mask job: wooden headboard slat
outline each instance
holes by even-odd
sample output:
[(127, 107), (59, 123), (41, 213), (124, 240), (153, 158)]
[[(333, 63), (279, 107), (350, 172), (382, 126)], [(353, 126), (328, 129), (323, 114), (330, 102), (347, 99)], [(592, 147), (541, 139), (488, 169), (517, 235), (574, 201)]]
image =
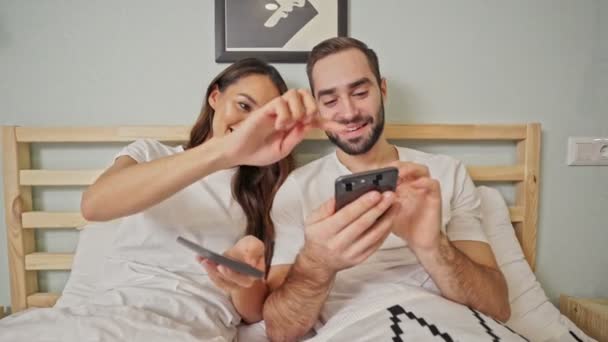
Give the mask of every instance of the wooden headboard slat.
[(535, 269), (537, 233), (539, 186), (540, 151), (541, 141), (541, 125), (537, 123), (527, 124), (527, 138), (517, 143), (517, 155), (518, 163), (525, 165), (525, 177), (523, 181), (517, 183), (516, 188), (516, 205), (521, 206), (524, 210), (524, 220), (514, 226), (519, 241), (520, 241), (525, 256), (534, 272)]
[(98, 177), (105, 170), (48, 170), (43, 169), (39, 170), (20, 170), (20, 185), (37, 186), (81, 186), (93, 184)]
[[(142, 138), (148, 138), (168, 142), (182, 142), (188, 140), (190, 127), (186, 126), (125, 126), (117, 127), (16, 127), (17, 142), (35, 143), (86, 142), (127, 142)], [(410, 140), (433, 140), (437, 141), (446, 140), (457, 140), (474, 141), (478, 140), (497, 141), (514, 141), (525, 140), (527, 131), (525, 125), (440, 125), (436, 124), (418, 125), (388, 124), (385, 128), (385, 132), (388, 139)], [(326, 140), (326, 134), (319, 130), (313, 130), (307, 135), (306, 140)]]
[(88, 223), (82, 216), (80, 212), (56, 212), (34, 211), (26, 212), (21, 214), (22, 218), (22, 224), (24, 229), (39, 228), (81, 228)]
[(128, 126), (124, 127), (16, 127), (17, 140), (20, 142), (37, 143), (47, 142), (50, 143), (62, 143), (66, 142), (75, 143), (106, 142), (129, 142), (141, 138), (147, 138), (154, 139), (166, 142), (178, 142), (187, 140), (190, 127), (184, 126)]
[(21, 220), (21, 212), (32, 210), (32, 194), (31, 187), (23, 187), (19, 185), (19, 170), (31, 168), (30, 155), (30, 148), (28, 144), (17, 143), (15, 126), (2, 127), (4, 196), (7, 242), (10, 279), (10, 287), (12, 311), (16, 312), (27, 308), (26, 297), (30, 294), (38, 291), (38, 282), (36, 272), (26, 272), (25, 261), (25, 255), (35, 251), (35, 238), (34, 231), (22, 229)]
[[(55, 229), (75, 228), (79, 230), (84, 228), (88, 222), (83, 218), (79, 212), (56, 212), (34, 211), (22, 213), (23, 229), (36, 229), (41, 228), (50, 229), (57, 228)], [(523, 207), (513, 206), (509, 208), (511, 220), (514, 223), (523, 222), (524, 218), (524, 211)]]
[[(51, 170), (42, 169), (38, 170), (20, 170), (20, 185), (27, 186), (83, 186), (93, 184), (96, 179), (104, 170)], [(508, 165), (506, 166), (468, 166), (468, 172), (474, 181), (493, 182), (511, 182), (524, 180), (525, 169), (523, 165)]]
[(59, 298), (61, 294), (53, 293), (43, 293), (39, 292), (29, 295), (26, 300), (28, 307), (36, 307), (40, 308), (49, 307), (53, 306)]
[(37, 252), (34, 253), (26, 254), (25, 259), (25, 266), (26, 270), (30, 271), (43, 270), (70, 270), (73, 260), (73, 253), (59, 253)]
[(524, 211), (523, 207), (517, 206), (511, 206), (510, 208), (509, 206), (509, 210), (511, 221), (512, 223), (516, 223), (521, 222), (524, 220)]

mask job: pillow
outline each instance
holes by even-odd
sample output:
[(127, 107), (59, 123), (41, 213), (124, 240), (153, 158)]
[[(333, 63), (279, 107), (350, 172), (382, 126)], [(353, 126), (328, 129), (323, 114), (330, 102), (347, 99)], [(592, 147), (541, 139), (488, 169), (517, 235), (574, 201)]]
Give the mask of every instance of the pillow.
[(61, 296), (54, 307), (65, 307), (80, 304), (94, 293), (96, 285), (101, 278), (102, 274), (104, 259), (112, 244), (115, 232), (117, 228), (117, 220), (112, 221), (88, 223), (81, 232), (80, 230), (78, 243), (75, 254), (70, 275)]
[(479, 186), (477, 192), (481, 201), (482, 225), (496, 258), (498, 265), (505, 276), (508, 287), (512, 315), (506, 325), (533, 341), (551, 341), (572, 340), (570, 336), (574, 334), (582, 341), (594, 341), (589, 338), (566, 317), (560, 314), (558, 310), (548, 299), (526, 260), (513, 228), (507, 206), (499, 191), (485, 186)]

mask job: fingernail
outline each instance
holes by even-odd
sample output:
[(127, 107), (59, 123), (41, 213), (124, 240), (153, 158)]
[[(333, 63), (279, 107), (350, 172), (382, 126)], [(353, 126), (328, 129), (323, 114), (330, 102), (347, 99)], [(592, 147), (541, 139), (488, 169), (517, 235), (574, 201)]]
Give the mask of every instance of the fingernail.
[(393, 198), (394, 196), (394, 192), (390, 191), (386, 191), (382, 194), (384, 198), (389, 199)]
[(368, 198), (370, 202), (374, 202), (380, 199), (380, 193), (376, 192), (378, 191), (374, 191), (370, 193)]

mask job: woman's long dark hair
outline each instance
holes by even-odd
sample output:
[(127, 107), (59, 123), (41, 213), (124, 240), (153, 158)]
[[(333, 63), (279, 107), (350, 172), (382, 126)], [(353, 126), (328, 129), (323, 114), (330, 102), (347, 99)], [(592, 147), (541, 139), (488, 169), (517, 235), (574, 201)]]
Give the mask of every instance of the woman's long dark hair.
[[(270, 212), (275, 194), (288, 175), (294, 169), (294, 161), (291, 154), (274, 164), (262, 167), (250, 166), (240, 166), (232, 181), (232, 194), (243, 209), (247, 219), (246, 234), (254, 236), (263, 241), (266, 247), (266, 261), (271, 251), (274, 238), (274, 225), (270, 217)], [(205, 101), (198, 118), (191, 130), (190, 137), (186, 149), (192, 148), (201, 144), (212, 136), (212, 123), (215, 112), (208, 102), (209, 97), (216, 87), (221, 92), (244, 77), (252, 75), (264, 75), (269, 77), (281, 95), (287, 91), (287, 85), (277, 70), (272, 66), (260, 60), (253, 58), (247, 58), (234, 63), (220, 73), (209, 85), (205, 97)]]

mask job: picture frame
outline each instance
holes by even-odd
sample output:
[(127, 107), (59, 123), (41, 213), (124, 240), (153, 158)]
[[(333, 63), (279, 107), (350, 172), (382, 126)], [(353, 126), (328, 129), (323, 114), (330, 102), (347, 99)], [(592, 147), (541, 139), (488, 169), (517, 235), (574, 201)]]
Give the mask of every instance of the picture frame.
[(215, 0), (215, 41), (216, 63), (230, 63), (243, 58), (254, 57), (261, 59), (267, 62), (284, 63), (305, 63), (311, 48), (323, 40), (334, 37), (347, 35), (347, 0)]

